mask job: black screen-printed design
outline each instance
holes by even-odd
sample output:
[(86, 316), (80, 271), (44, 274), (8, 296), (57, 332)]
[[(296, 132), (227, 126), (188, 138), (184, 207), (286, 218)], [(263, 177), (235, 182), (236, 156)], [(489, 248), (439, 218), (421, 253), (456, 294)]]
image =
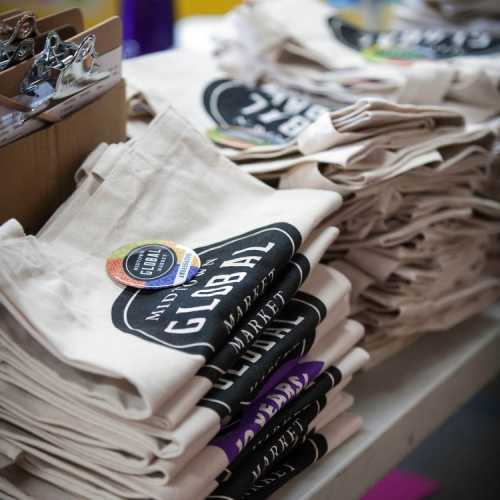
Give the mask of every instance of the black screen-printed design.
[[(237, 359), (241, 356), (247, 347), (257, 341), (263, 333), (265, 329), (281, 311), (298, 290), (310, 272), (310, 263), (304, 255), (296, 253), (283, 272), (253, 306), (239, 322), (223, 347), (215, 355), (210, 362), (201, 368), (198, 374), (210, 380), (214, 383), (228, 370), (232, 368)], [(230, 317), (231, 326), (235, 323), (238, 318)]]
[(223, 498), (234, 500), (240, 499), (254, 484), (269, 473), (271, 469), (284, 460), (299, 446), (304, 443), (310, 431), (310, 426), (315, 418), (326, 407), (326, 397), (323, 396), (299, 412), (287, 426), (274, 436), (265, 442), (243, 461), (238, 463), (236, 468), (233, 463), (227, 469), (225, 479), (213, 493), (208, 498), (212, 499)]
[[(288, 402), (262, 429), (247, 446), (244, 447), (238, 455), (231, 463), (229, 467), (219, 476), (218, 481), (223, 482), (232, 475), (232, 471), (237, 470), (240, 465), (250, 456), (258, 450), (263, 444), (279, 434), (283, 430), (307, 407), (324, 397), (331, 389), (339, 384), (342, 378), (342, 374), (337, 367), (333, 366), (326, 370), (303, 392), (297, 397)], [(219, 437), (227, 433), (232, 431), (234, 426), (231, 425), (220, 432)]]
[(376, 58), (402, 60), (418, 60), (422, 59), (433, 60), (445, 59), (453, 57), (470, 56), (481, 56), (500, 52), (500, 37), (488, 32), (437, 29), (413, 30), (394, 30), (386, 32), (365, 31), (333, 15), (328, 21), (330, 27), (337, 40), (355, 50), (363, 53), (369, 57)]
[(288, 361), (296, 359), (308, 352), (314, 341), (316, 328), (326, 314), (326, 307), (321, 300), (309, 294), (302, 292), (297, 292), (294, 297), (290, 299), (278, 316), (264, 329), (257, 339), (237, 358), (231, 369), (218, 377), (212, 390), (200, 401), (199, 405), (211, 408), (223, 419), (229, 416), (234, 419), (246, 406), (250, 404), (262, 387), (272, 376), (276, 369)]
[(286, 458), (271, 470), (266, 476), (259, 479), (253, 485), (241, 498), (250, 498), (253, 500), (265, 500), (294, 477), (316, 462), (328, 452), (328, 443), (322, 434), (312, 432), (307, 438), (303, 444), (298, 447)]
[(152, 291), (128, 287), (124, 289), (114, 302), (111, 313), (114, 326), (129, 334), (191, 354), (201, 354), (208, 360), (225, 344), (239, 321), (251, 310), (253, 305), (272, 288), (273, 283), (280, 278), (301, 244), (301, 235), (295, 227), (287, 223), (276, 223), (195, 250), (202, 262), (200, 270), (194, 279), (176, 287)]
[(328, 107), (312, 102), (309, 97), (287, 91), (274, 84), (265, 84), (253, 87), (234, 80), (226, 79), (220, 79), (210, 83), (204, 91), (203, 100), (205, 109), (217, 125), (223, 128), (238, 127), (254, 133), (255, 137), (269, 144), (281, 144), (289, 142), (295, 138), (308, 126), (324, 113), (328, 111)]

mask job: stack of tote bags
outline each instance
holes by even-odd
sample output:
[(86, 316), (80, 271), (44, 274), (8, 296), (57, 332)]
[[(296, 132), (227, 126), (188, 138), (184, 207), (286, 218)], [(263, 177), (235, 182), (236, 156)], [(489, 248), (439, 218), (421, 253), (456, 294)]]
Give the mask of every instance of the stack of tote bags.
[[(341, 231), (341, 238), (329, 254), (334, 266), (347, 272), (354, 285), (353, 311), (368, 329), (366, 340), (374, 364), (414, 340), (422, 332), (450, 327), (499, 298), (498, 267), (493, 263), (498, 258), (500, 219), (498, 199), (498, 142), (489, 131), (497, 133), (500, 108), (500, 38), (493, 25), (487, 30), (425, 29), (382, 32), (363, 31), (343, 21), (332, 8), (319, 1), (276, 0), (272, 2), (257, 1), (246, 4), (229, 15), (236, 36), (226, 38), (220, 46), (219, 65), (250, 86), (270, 82), (309, 96), (312, 102), (325, 104), (332, 112), (329, 139), (324, 140), (325, 123), (309, 126), (295, 137), (296, 148), (286, 152), (294, 156), (297, 146), (309, 162), (282, 172), (298, 159), (287, 156), (279, 163), (264, 157), (264, 147), (243, 146), (231, 156), (256, 174), (264, 175), (272, 163), (279, 172), (279, 187), (319, 187), (340, 192), (346, 199), (342, 212), (331, 220)], [(444, 129), (435, 116), (430, 117), (435, 133), (398, 135), (396, 141), (381, 129), (381, 137), (367, 141), (344, 117), (347, 111), (362, 108), (370, 135), (377, 136), (368, 116), (382, 120), (390, 105), (386, 104), (382, 114), (369, 97), (422, 106), (439, 106), (441, 113), (458, 112), (465, 118), (465, 128)], [(431, 2), (434, 7), (448, 12), (464, 10), (463, 2)], [(495, 9), (488, 1), (474, 7), (492, 14)], [(311, 150), (300, 146), (313, 144), (314, 157), (306, 156)], [(325, 155), (325, 146), (334, 149)]]
[[(307, 465), (341, 444), (361, 427), (361, 419), (347, 411), (354, 400), (342, 390), (370, 357), (358, 344), (365, 331), (360, 323), (349, 318), (351, 284), (341, 272), (318, 262), (339, 235), (329, 220), (340, 208), (343, 199), (336, 192), (312, 190), (275, 190), (242, 172), (169, 107), (138, 140), (119, 145), (101, 146), (91, 154), (78, 173), (78, 188), (36, 237), (26, 235), (14, 219), (0, 227), (0, 402), (0, 488), (2, 498), (53, 500), (73, 498), (122, 498), (153, 499), (242, 498), (249, 495), (264, 498)], [(106, 261), (120, 247), (137, 242), (147, 245), (168, 238), (174, 248), (194, 249), (201, 262), (196, 275), (174, 287), (152, 290), (124, 286), (107, 276)]]
[(402, 103), (444, 105), (458, 109), (472, 120), (481, 121), (500, 111), (500, 38), (498, 33), (484, 31), (420, 29), (379, 32), (364, 31), (343, 21), (332, 7), (320, 0), (303, 1), (299, 0), (257, 0), (245, 4), (230, 15), (230, 27), (235, 34), (223, 36), (219, 57), (221, 65), (232, 75), (248, 83), (254, 83), (259, 79), (269, 80), (290, 88), (344, 102), (350, 102), (364, 96), (378, 96)]
[[(333, 191), (345, 198), (342, 208), (332, 216), (329, 222), (340, 229), (340, 234), (324, 259), (353, 282), (353, 316), (367, 327), (365, 346), (372, 354), (372, 365), (395, 353), (426, 331), (445, 329), (476, 313), (499, 297), (500, 285), (493, 265), (499, 251), (500, 207), (498, 200), (498, 166), (490, 160), (494, 138), (487, 126), (465, 126), (462, 115), (445, 107), (399, 104), (376, 98), (363, 98), (350, 105), (333, 104), (286, 89), (275, 83), (246, 84), (221, 73), (210, 56), (182, 50), (132, 60), (125, 66), (132, 106), (151, 116), (168, 106), (168, 96), (177, 96), (176, 106), (240, 168), (283, 189), (302, 187)], [(192, 83), (188, 87), (181, 76), (177, 81), (167, 81), (168, 68), (175, 67), (181, 72), (195, 60), (196, 66)], [(140, 134), (141, 118), (131, 119), (135, 130)], [(154, 68), (144, 78), (146, 67)]]

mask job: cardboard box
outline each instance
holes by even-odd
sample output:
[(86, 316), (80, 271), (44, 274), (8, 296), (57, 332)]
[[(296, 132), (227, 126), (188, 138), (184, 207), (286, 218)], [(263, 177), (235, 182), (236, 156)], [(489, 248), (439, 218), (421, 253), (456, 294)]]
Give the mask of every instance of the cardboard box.
[(84, 106), (116, 84), (121, 78), (121, 55), (122, 27), (120, 18), (115, 16), (83, 32), (83, 19), (80, 9), (69, 9), (67, 10), (38, 20), (37, 24), (40, 29), (54, 29), (58, 26), (64, 26), (77, 34), (66, 40), (78, 44), (89, 35), (94, 35), (96, 39), (97, 60), (101, 71), (108, 73), (108, 77), (101, 80), (81, 90), (75, 94), (65, 99), (51, 101), (49, 107), (36, 114), (35, 118), (24, 121), (16, 120), (16, 113), (31, 113), (32, 109), (16, 100), (20, 90), (20, 83), (33, 66), (35, 57), (28, 59), (0, 72), (0, 144), (0, 148), (41, 128), (46, 124), (55, 123), (77, 109)]
[(126, 137), (126, 110), (125, 85), (123, 80), (94, 101), (60, 121), (0, 148), (0, 224), (11, 218), (17, 219), (23, 226), (26, 232), (35, 233), (75, 188), (74, 174), (89, 153), (101, 142), (114, 143), (123, 141)]

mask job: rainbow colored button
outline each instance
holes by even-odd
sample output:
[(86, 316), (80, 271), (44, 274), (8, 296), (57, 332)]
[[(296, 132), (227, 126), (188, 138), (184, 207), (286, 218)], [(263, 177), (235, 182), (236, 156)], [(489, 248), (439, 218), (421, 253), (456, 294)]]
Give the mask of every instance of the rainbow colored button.
[(136, 288), (147, 289), (158, 289), (178, 286), (193, 279), (201, 268), (201, 261), (198, 255), (192, 249), (168, 240), (145, 240), (125, 245), (114, 251), (107, 260), (106, 267), (109, 276), (120, 283)]

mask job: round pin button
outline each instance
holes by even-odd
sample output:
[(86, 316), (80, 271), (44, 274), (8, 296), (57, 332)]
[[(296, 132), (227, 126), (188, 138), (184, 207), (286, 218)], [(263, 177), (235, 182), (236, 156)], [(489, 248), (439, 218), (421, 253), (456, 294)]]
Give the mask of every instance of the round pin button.
[(193, 279), (200, 269), (201, 263), (199, 256), (192, 249), (168, 240), (146, 240), (125, 245), (114, 251), (107, 260), (106, 269), (110, 277), (121, 283), (135, 288), (154, 289), (165, 288), (177, 286)]

